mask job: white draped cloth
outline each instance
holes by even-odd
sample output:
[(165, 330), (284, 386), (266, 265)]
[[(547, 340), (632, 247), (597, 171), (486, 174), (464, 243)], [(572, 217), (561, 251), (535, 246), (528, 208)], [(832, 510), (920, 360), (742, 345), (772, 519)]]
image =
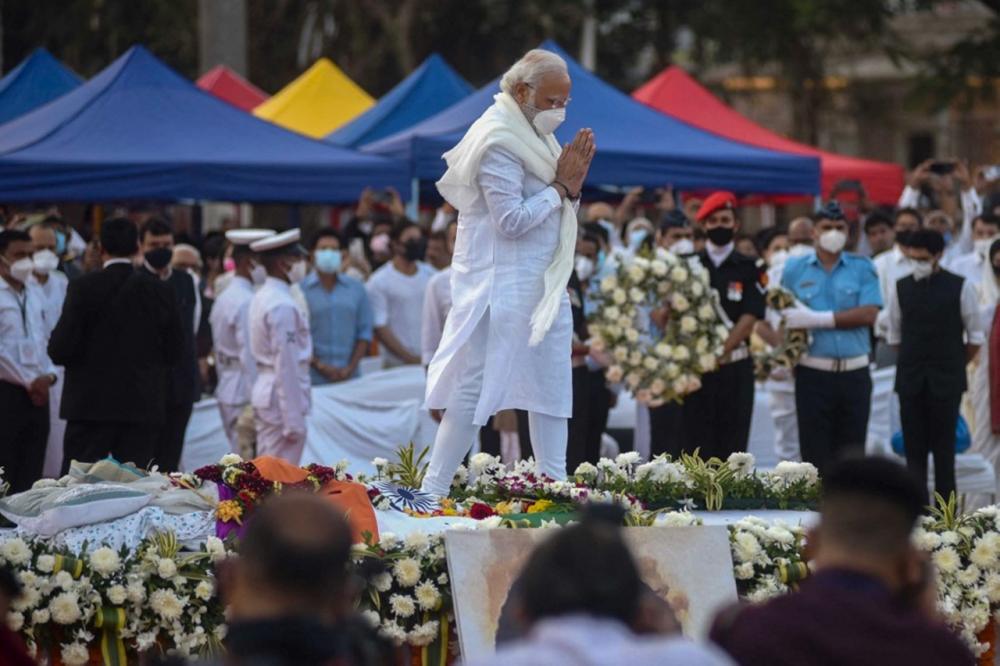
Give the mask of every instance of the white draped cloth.
[[(538, 176), (540, 156), (530, 151), (512, 149), (508, 141), (487, 142), (477, 162), (467, 167), (476, 169), (470, 184), (455, 184), (447, 174), (438, 185), (444, 196), (459, 209), (457, 237), (452, 264), (452, 308), (447, 317), (440, 345), (428, 369), (426, 404), (430, 409), (444, 409), (466, 371), (464, 349), (483, 317), (489, 318), (482, 387), (473, 422), (483, 426), (491, 415), (502, 409), (521, 409), (555, 417), (570, 418), (572, 410), (571, 365), (572, 319), (566, 287), (568, 272), (558, 290), (554, 320), (537, 345), (529, 345), (536, 308), (543, 300), (551, 274), (550, 267), (559, 264), (567, 232), (575, 244), (576, 226), (572, 208), (549, 183), (553, 172), (544, 178)], [(559, 145), (535, 139), (537, 144), (553, 152), (549, 156), (553, 169)], [(506, 117), (529, 126), (519, 111)], [(486, 112), (481, 121), (500, 108), (501, 94), (496, 105)], [(572, 267), (572, 247), (568, 263)]]

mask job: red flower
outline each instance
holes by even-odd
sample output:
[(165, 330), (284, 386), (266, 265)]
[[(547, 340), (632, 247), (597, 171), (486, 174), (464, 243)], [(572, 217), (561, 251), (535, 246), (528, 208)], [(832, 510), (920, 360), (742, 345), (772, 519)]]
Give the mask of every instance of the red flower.
[(469, 510), (469, 516), (474, 519), (478, 520), (482, 520), (491, 516), (495, 515), (495, 511), (488, 505), (484, 503), (474, 503)]
[(222, 467), (218, 465), (209, 465), (195, 470), (194, 475), (199, 478), (206, 481), (215, 482), (221, 481), (221, 477)]
[(382, 494), (381, 491), (373, 487), (367, 488), (367, 493), (370, 500), (373, 500)]

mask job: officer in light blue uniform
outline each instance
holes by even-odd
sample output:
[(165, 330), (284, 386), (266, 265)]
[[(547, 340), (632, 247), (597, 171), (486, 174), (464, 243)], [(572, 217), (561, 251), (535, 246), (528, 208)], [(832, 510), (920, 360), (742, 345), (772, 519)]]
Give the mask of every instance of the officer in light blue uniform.
[(872, 388), (870, 369), (871, 338), (870, 332), (882, 303), (878, 278), (874, 265), (869, 258), (844, 252), (848, 225), (838, 204), (831, 202), (818, 212), (814, 232), (816, 253), (789, 259), (783, 268), (782, 285), (796, 296), (799, 304), (782, 312), (785, 326), (790, 329), (808, 329), (812, 337), (809, 349), (795, 370), (795, 389), (798, 424), (803, 460), (815, 464), (821, 473), (849, 450), (864, 448), (869, 417)]

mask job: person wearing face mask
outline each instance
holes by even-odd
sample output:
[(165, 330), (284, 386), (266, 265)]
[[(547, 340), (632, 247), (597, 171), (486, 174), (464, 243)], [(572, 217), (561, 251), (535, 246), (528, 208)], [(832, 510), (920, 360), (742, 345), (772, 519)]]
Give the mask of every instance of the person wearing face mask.
[(174, 242), (172, 229), (166, 221), (158, 217), (149, 217), (141, 227), (142, 270), (164, 281), (172, 289), (184, 324), (184, 352), (173, 366), (168, 381), (168, 393), (169, 397), (166, 421), (157, 436), (154, 448), (155, 462), (163, 472), (174, 472), (179, 470), (186, 428), (192, 412), (194, 403), (200, 398), (200, 381), (197, 360), (195, 337), (201, 321), (201, 305), (200, 296), (194, 279), (187, 270), (174, 270), (171, 266)]
[(72, 461), (95, 462), (111, 455), (117, 460), (145, 467), (154, 460), (154, 443), (165, 422), (168, 400), (168, 375), (184, 353), (185, 333), (175, 295), (167, 283), (132, 265), (139, 246), (137, 228), (132, 221), (117, 216), (104, 221), (99, 235), (103, 269), (83, 275), (70, 283), (60, 319), (50, 335), (48, 351), (53, 363), (66, 367), (60, 414), (66, 421), (61, 472), (66, 474)]
[(693, 254), (695, 250), (693, 242), (693, 231), (689, 220), (680, 209), (675, 209), (663, 214), (655, 238), (655, 244), (679, 256)]
[[(706, 250), (696, 255), (708, 273), (711, 286), (717, 293), (729, 334), (723, 346), (718, 369), (703, 375), (701, 389), (687, 396), (682, 407), (680, 434), (673, 446), (690, 453), (699, 447), (702, 458), (717, 457), (725, 459), (734, 451), (745, 451), (748, 443), (754, 398), (753, 362), (749, 350), (749, 340), (755, 325), (765, 314), (764, 295), (766, 279), (763, 263), (736, 252), (733, 241), (740, 226), (735, 213), (736, 196), (728, 192), (716, 192), (705, 199), (696, 218), (707, 235)], [(651, 436), (654, 442), (659, 435), (654, 432)]]
[[(883, 303), (888, 303), (891, 292), (895, 289), (896, 282), (912, 273), (912, 263), (907, 254), (910, 236), (922, 227), (923, 221), (919, 212), (915, 209), (905, 208), (896, 211), (893, 220), (893, 234), (894, 243), (891, 249), (876, 256), (873, 260), (879, 279), (880, 292)], [(888, 309), (882, 309), (879, 313), (874, 330), (874, 334), (876, 338), (875, 357), (876, 366), (880, 368), (892, 366), (896, 364), (896, 352), (886, 341), (888, 330)]]
[(934, 490), (947, 500), (955, 490), (955, 437), (961, 399), (967, 387), (966, 365), (974, 359), (985, 339), (975, 285), (940, 267), (945, 247), (943, 237), (937, 231), (922, 230), (912, 233), (909, 242), (909, 253), (913, 263), (912, 274), (898, 281), (888, 301), (889, 325), (887, 341), (898, 348), (899, 355), (894, 388), (900, 399), (900, 412), (907, 466), (923, 483), (925, 504), (930, 504), (926, 491), (928, 453), (934, 456)]
[(875, 322), (882, 303), (878, 277), (871, 259), (844, 252), (849, 227), (838, 205), (833, 201), (818, 212), (815, 226), (816, 250), (814, 254), (790, 259), (786, 262), (782, 277), (782, 286), (792, 292), (800, 303), (781, 312), (787, 328), (810, 330), (811, 340), (808, 351), (800, 360), (795, 372), (795, 391), (800, 447), (803, 460), (817, 466), (821, 475), (839, 458), (853, 450), (864, 450), (871, 403), (872, 381), (869, 366), (871, 347), (870, 328)]
[(634, 255), (639, 251), (647, 237), (653, 236), (654, 232), (652, 223), (646, 217), (638, 217), (631, 220), (625, 227), (624, 239), (628, 252)]
[(218, 382), (215, 393), (224, 429), (233, 452), (238, 454), (237, 423), (241, 415), (250, 403), (251, 391), (257, 375), (256, 366), (249, 344), (249, 307), (256, 287), (262, 285), (266, 278), (266, 271), (250, 247), (252, 242), (276, 235), (272, 229), (235, 229), (226, 232), (225, 238), (232, 246), (233, 275), (224, 291), (218, 294), (209, 317), (214, 345), (213, 351)]
[(252, 389), (251, 401), (254, 411), (258, 455), (271, 455), (297, 465), (300, 461), (307, 437), (307, 418), (311, 405), (311, 384), (309, 370), (313, 349), (308, 315), (298, 306), (291, 292), (291, 287), (301, 282), (306, 276), (305, 250), (299, 245), (300, 230), (294, 229), (250, 243), (251, 250), (258, 253), (267, 273), (265, 282), (252, 298), (249, 310), (250, 348), (257, 365), (257, 377)]
[[(56, 228), (50, 223), (44, 221), (32, 226), (28, 232), (32, 240), (34, 250), (32, 255), (33, 269), (30, 282), (37, 286), (44, 299), (43, 312), (46, 328), (45, 335), (46, 343), (61, 314), (69, 279), (63, 272), (58, 270), (59, 258), (56, 252), (57, 246)], [(50, 425), (44, 464), (44, 475), (49, 478), (57, 477), (60, 470), (65, 423), (59, 416), (60, 404), (65, 369), (56, 366), (57, 381), (50, 394)]]
[(0, 412), (3, 416), (3, 426), (0, 430), (0, 465), (4, 470), (4, 480), (9, 483), (11, 492), (19, 492), (29, 489), (42, 475), (50, 424), (50, 391), (58, 379), (52, 362), (46, 352), (46, 343), (50, 325), (46, 324), (44, 315), (45, 299), (40, 290), (31, 280), (33, 270), (31, 237), (23, 231), (8, 230), (0, 232)]
[(389, 367), (421, 363), (421, 343), (423, 302), (428, 282), (435, 273), (434, 269), (423, 262), (426, 245), (421, 229), (415, 223), (405, 220), (398, 223), (392, 230), (391, 239), (393, 258), (373, 273), (367, 284), (367, 290), (374, 316), (374, 332), (380, 344), (384, 366)]
[(566, 477), (567, 422), (572, 413), (572, 318), (567, 286), (574, 267), (579, 196), (596, 150), (592, 130), (582, 128), (564, 148), (553, 135), (565, 117), (572, 87), (565, 61), (555, 53), (540, 49), (529, 51), (504, 74), (493, 105), (475, 121), (458, 144), (444, 156), (449, 168), (437, 185), (440, 194), (460, 211), (453, 263), (453, 305), (447, 319), (441, 343), (428, 369), (426, 407), (445, 410), (422, 489), (434, 495), (447, 495), (456, 469), (489, 416), (507, 408), (528, 410), (529, 434), (538, 471), (556, 480)]
[(313, 237), (310, 248), (315, 270), (303, 280), (301, 287), (308, 304), (310, 327), (313, 344), (313, 355), (310, 374), (313, 386), (344, 381), (358, 376), (358, 365), (367, 352), (372, 339), (373, 320), (372, 309), (363, 283), (342, 273), (343, 253), (340, 234), (332, 228), (323, 228)]
[(984, 273), (984, 268), (988, 263), (987, 256), (989, 248), (994, 240), (1000, 237), (1000, 218), (991, 211), (985, 211), (975, 218), (972, 223), (973, 251), (957, 258), (950, 264), (949, 269), (974, 284), (978, 285)]

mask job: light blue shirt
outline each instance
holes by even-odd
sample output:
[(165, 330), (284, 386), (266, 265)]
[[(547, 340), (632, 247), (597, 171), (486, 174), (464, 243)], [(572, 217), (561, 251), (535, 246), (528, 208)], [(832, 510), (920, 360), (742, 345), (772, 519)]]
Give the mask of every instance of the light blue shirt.
[[(335, 367), (348, 366), (358, 340), (371, 341), (373, 325), (372, 309), (364, 285), (351, 277), (339, 273), (333, 290), (329, 292), (322, 285), (317, 274), (313, 272), (302, 281), (301, 288), (309, 306), (310, 322), (314, 356), (322, 362)], [(330, 383), (314, 368), (310, 368), (311, 381), (313, 385)]]
[[(815, 254), (792, 258), (783, 267), (782, 286), (792, 292), (803, 304), (816, 311), (842, 311), (865, 306), (882, 307), (879, 280), (873, 263), (869, 258), (843, 252), (831, 271), (827, 271)], [(859, 327), (852, 329), (816, 329), (811, 331), (812, 339), (809, 350), (811, 356), (825, 358), (844, 359), (869, 354), (871, 350), (870, 327)]]

